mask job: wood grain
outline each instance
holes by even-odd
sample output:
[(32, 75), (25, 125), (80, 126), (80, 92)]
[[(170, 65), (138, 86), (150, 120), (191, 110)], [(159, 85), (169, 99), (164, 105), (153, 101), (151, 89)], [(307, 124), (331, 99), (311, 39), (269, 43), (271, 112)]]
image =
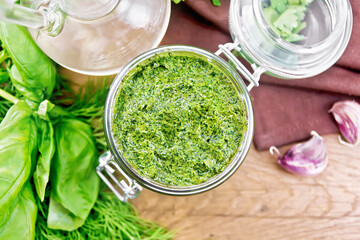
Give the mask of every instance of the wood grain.
[[(186, 197), (178, 197), (166, 196), (145, 190), (137, 199), (133, 201), (141, 216), (164, 224), (178, 230), (177, 239), (303, 239), (360, 239), (360, 148), (352, 149), (339, 144), (336, 135), (329, 135), (324, 137), (328, 149), (329, 165), (323, 173), (316, 177), (301, 177), (290, 174), (281, 169), (276, 163), (276, 159), (267, 152), (258, 152), (252, 147), (244, 163), (230, 179), (217, 188), (202, 194)], [(290, 147), (280, 149), (283, 153)]]

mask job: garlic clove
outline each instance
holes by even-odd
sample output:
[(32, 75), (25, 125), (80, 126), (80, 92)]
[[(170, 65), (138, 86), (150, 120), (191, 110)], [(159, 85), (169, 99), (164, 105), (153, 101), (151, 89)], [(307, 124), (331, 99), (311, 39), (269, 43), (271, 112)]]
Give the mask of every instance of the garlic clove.
[(300, 175), (309, 176), (313, 176), (321, 173), (326, 167), (328, 163), (327, 152), (325, 143), (322, 137), (314, 131), (311, 132), (312, 138), (305, 142), (297, 144), (292, 147), (281, 157), (280, 153), (274, 146), (270, 148), (271, 155), (275, 151), (279, 154), (278, 161), (279, 165), (289, 172)]
[(341, 102), (336, 102), (333, 106), (329, 111), (329, 113), (332, 113), (338, 125), (340, 132), (344, 138), (348, 142), (344, 142), (340, 137), (340, 141), (342, 144), (354, 147), (360, 144), (360, 104), (354, 101), (339, 101)]

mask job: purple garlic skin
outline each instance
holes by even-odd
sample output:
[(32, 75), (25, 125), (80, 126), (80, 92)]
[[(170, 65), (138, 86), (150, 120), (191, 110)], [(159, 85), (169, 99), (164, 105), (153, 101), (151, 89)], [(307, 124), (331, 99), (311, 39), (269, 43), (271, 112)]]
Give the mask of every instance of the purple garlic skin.
[(292, 173), (300, 175), (309, 176), (313, 176), (318, 174), (322, 172), (326, 168), (328, 161), (326, 147), (325, 143), (322, 137), (313, 131), (312, 134), (313, 135), (311, 139), (305, 142), (297, 144), (292, 147), (287, 151), (283, 157), (279, 157), (278, 162), (284, 169)]
[(360, 141), (360, 104), (354, 101), (341, 101), (336, 103), (335, 103), (329, 112), (332, 113), (338, 125), (340, 132), (344, 138), (350, 145), (355, 146), (359, 145)]

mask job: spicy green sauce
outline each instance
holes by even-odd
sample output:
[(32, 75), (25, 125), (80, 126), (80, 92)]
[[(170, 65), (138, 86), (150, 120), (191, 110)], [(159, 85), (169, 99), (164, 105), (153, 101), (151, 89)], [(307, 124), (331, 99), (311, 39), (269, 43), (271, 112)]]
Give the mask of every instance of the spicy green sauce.
[(197, 57), (170, 53), (154, 56), (132, 70), (124, 79), (120, 86), (113, 112), (112, 129), (118, 148), (122, 153), (124, 157), (140, 175), (166, 185), (175, 186), (184, 186), (197, 185), (222, 172), (230, 162), (238, 150), (240, 146), (247, 127), (247, 114), (243, 103), (230, 80), (222, 73), (220, 69), (207, 61)]

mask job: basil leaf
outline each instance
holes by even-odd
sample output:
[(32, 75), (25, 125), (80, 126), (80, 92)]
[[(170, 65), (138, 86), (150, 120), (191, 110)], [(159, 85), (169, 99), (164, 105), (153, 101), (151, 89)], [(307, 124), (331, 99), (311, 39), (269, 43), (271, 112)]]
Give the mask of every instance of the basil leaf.
[(38, 149), (40, 154), (37, 162), (36, 169), (33, 176), (35, 186), (37, 194), (42, 202), (44, 200), (46, 187), (49, 180), (51, 161), (54, 155), (55, 151), (54, 130), (51, 122), (42, 120), (43, 119), (37, 119), (37, 123), (39, 140), (38, 139), (39, 145)]
[[(52, 195), (55, 200), (75, 216), (85, 221), (98, 196), (99, 186), (100, 181), (96, 173), (97, 152), (95, 146), (92, 136), (91, 127), (81, 121), (73, 119), (63, 119), (54, 126), (56, 150), (52, 164), (51, 184), (52, 188)], [(58, 225), (57, 228), (66, 230), (72, 227), (67, 225), (65, 221), (63, 225)], [(49, 215), (57, 213), (50, 212)], [(54, 211), (59, 208), (52, 208)]]
[(45, 98), (49, 99), (55, 86), (56, 80), (56, 68), (52, 62), (39, 48), (34, 42), (26, 28), (10, 23), (0, 22), (0, 39), (2, 43), (2, 47), (6, 50), (16, 67), (21, 77), (17, 77), (13, 84), (25, 97), (28, 97), (32, 100), (40, 103)]
[(37, 214), (37, 207), (31, 185), (28, 181), (24, 186), (16, 200), (15, 205), (12, 212), (10, 217), (6, 224), (0, 230), (0, 239), (13, 240), (26, 240), (35, 238), (35, 226)]
[(8, 220), (12, 211), (11, 206), (31, 174), (32, 168), (36, 159), (37, 149), (37, 131), (32, 112), (25, 102), (21, 101), (11, 107), (0, 125), (0, 177), (0, 220), (0, 229)]
[(38, 143), (39, 157), (37, 162), (36, 169), (33, 176), (35, 187), (38, 195), (41, 201), (44, 201), (46, 187), (49, 180), (51, 161), (54, 155), (55, 151), (55, 146), (54, 133), (53, 126), (50, 120), (48, 112), (49, 112), (55, 107), (50, 101), (46, 100), (41, 102), (38, 108), (38, 111), (35, 112), (36, 118), (35, 118), (38, 131)]
[(84, 224), (85, 220), (78, 217), (77, 217), (68, 210), (62, 206), (59, 202), (57, 202), (53, 196), (50, 196), (49, 213), (47, 222), (47, 226), (50, 228), (55, 229), (59, 229), (68, 231), (72, 231), (78, 228)]
[(25, 82), (23, 77), (20, 73), (16, 65), (12, 65), (9, 72), (11, 80), (17, 91), (18, 91), (26, 97), (28, 105), (32, 107), (32, 108), (36, 108), (38, 104), (37, 104), (40, 100), (44, 98), (44, 94), (42, 90), (40, 89), (33, 89), (28, 87)]

